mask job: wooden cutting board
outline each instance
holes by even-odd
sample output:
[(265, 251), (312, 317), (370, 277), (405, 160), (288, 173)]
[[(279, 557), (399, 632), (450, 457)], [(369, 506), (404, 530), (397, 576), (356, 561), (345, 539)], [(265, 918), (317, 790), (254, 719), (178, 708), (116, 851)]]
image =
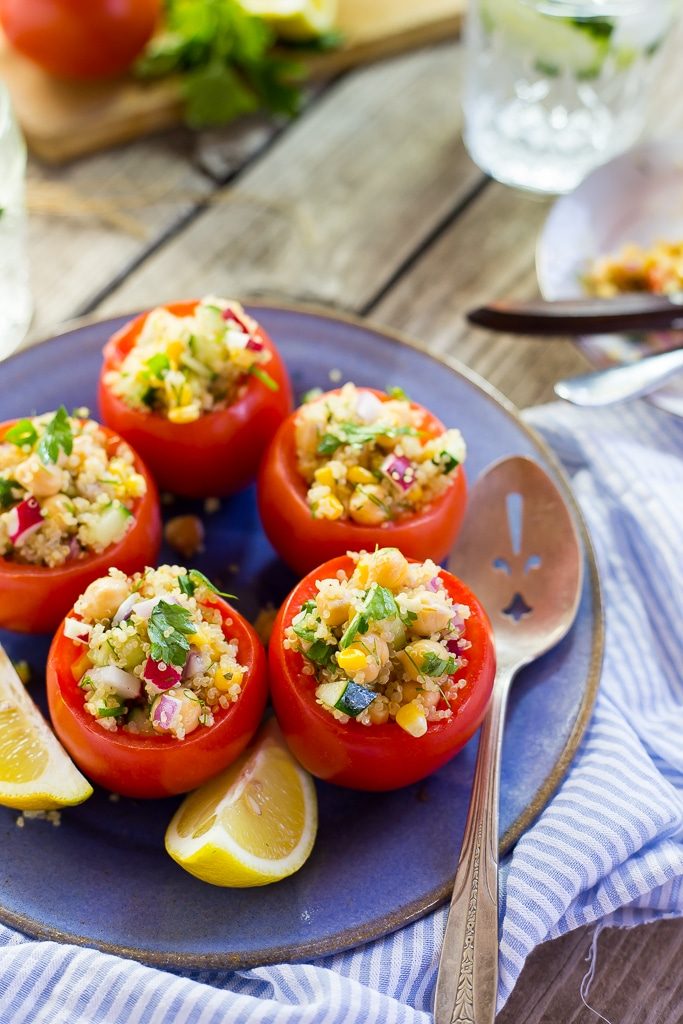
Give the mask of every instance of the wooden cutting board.
[[(170, 80), (144, 84), (129, 78), (97, 83), (62, 82), (52, 78), (11, 50), (0, 36), (0, 76), (9, 88), (17, 115), (32, 153), (50, 163), (57, 163), (173, 125), (181, 119), (182, 111), (177, 82)], [(466, 0), (339, 0), (338, 25), (346, 41), (339, 50), (313, 56), (308, 62), (312, 77), (322, 78), (349, 67), (454, 36), (458, 31)]]

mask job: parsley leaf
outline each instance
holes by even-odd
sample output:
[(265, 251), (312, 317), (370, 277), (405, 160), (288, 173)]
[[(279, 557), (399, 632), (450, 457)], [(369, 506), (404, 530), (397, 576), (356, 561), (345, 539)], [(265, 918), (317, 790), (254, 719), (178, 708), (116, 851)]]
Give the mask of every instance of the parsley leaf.
[(399, 616), (399, 610), (392, 592), (386, 588), (375, 583), (367, 592), (362, 609), (353, 616), (339, 643), (340, 650), (344, 650), (352, 643), (359, 634), (365, 634), (368, 630), (370, 621), (377, 621), (383, 619)]
[(315, 663), (324, 667), (330, 664), (337, 649), (332, 645), (328, 645), (322, 640), (317, 640), (306, 650), (306, 657)]
[(24, 490), (19, 483), (15, 480), (0, 477), (0, 510), (5, 510), (9, 509), (20, 500), (19, 496), (15, 492), (17, 489), (20, 493)]
[(456, 660), (452, 655), (444, 659), (434, 652), (428, 652), (422, 656), (420, 670), (421, 674), (428, 676), (438, 677), (455, 672), (456, 666)]
[(27, 445), (33, 446), (38, 439), (38, 433), (31, 420), (27, 419), (22, 419), (13, 425), (5, 434), (3, 440), (14, 444), (19, 447), (23, 447)]
[(196, 629), (186, 608), (161, 599), (154, 608), (148, 622), (148, 633), (151, 644), (151, 656), (155, 661), (178, 666), (184, 666), (190, 646), (187, 635), (195, 633)]
[(181, 590), (186, 596), (193, 596), (197, 587), (202, 585), (212, 592), (222, 597), (237, 600), (236, 595), (220, 591), (203, 573), (196, 569), (190, 569), (188, 572), (178, 577), (178, 583)]
[(37, 454), (43, 463), (56, 463), (61, 449), (66, 455), (70, 455), (73, 449), (73, 435), (70, 420), (65, 406), (61, 406), (52, 419), (46, 426), (37, 448)]
[(350, 422), (344, 422), (334, 425), (334, 432), (330, 431), (324, 434), (317, 447), (317, 453), (323, 455), (333, 454), (342, 445), (351, 445), (355, 447), (359, 447), (372, 442), (381, 436), (392, 438), (404, 435), (416, 435), (415, 429), (407, 426), (397, 427), (379, 424), (375, 425), (357, 424)]
[(170, 361), (167, 355), (163, 353), (156, 353), (145, 361), (145, 365), (149, 372), (145, 376), (151, 376), (161, 380), (170, 368)]

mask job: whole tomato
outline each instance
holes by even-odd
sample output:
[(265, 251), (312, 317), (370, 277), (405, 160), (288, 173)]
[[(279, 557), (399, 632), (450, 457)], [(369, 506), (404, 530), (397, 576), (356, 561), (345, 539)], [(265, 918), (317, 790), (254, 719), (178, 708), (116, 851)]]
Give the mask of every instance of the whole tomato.
[(62, 623), (55, 636), (48, 657), (46, 681), (49, 710), (56, 734), (77, 765), (91, 781), (119, 794), (136, 798), (158, 798), (182, 793), (195, 788), (224, 769), (238, 757), (255, 732), (262, 718), (267, 694), (265, 653), (255, 631), (243, 617), (224, 601), (216, 596), (210, 603), (221, 611), (224, 636), (238, 645), (237, 659), (247, 668), (238, 700), (216, 713), (214, 725), (199, 728), (181, 740), (169, 735), (138, 736), (119, 728), (115, 733), (104, 730), (84, 708), (84, 696), (72, 669), (84, 648), (65, 637)]
[[(197, 498), (230, 494), (244, 487), (255, 478), (261, 458), (277, 428), (290, 411), (292, 404), (291, 385), (283, 362), (272, 341), (262, 329), (258, 329), (258, 338), (272, 354), (266, 370), (277, 386), (274, 392), (254, 376), (248, 378), (242, 395), (230, 406), (210, 412), (187, 424), (175, 424), (161, 414), (132, 408), (108, 388), (104, 380), (107, 371), (118, 368), (140, 334), (147, 314), (143, 313), (125, 325), (109, 341), (104, 349), (104, 361), (99, 384), (99, 403), (102, 419), (140, 452), (162, 489), (180, 495)], [(177, 316), (191, 315), (198, 300), (170, 303), (164, 307)]]
[[(378, 526), (365, 526), (346, 519), (331, 520), (313, 517), (307, 498), (308, 485), (298, 470), (295, 435), (296, 411), (280, 426), (261, 466), (258, 483), (259, 512), (266, 535), (282, 559), (301, 575), (325, 561), (348, 551), (373, 550), (377, 545), (398, 547), (406, 557), (421, 561), (430, 558), (438, 562), (444, 559), (453, 546), (465, 512), (467, 487), (464, 469), (458, 467), (448, 488), (437, 498), (422, 509)], [(425, 430), (432, 437), (445, 431), (443, 424), (426, 409), (412, 401), (411, 406), (421, 411)], [(384, 392), (363, 387), (382, 400), (388, 399)], [(325, 394), (316, 401), (324, 401)]]
[(0, 24), (13, 47), (49, 73), (58, 77), (81, 79), (95, 79), (118, 75), (128, 68), (152, 35), (161, 11), (161, 0), (0, 0)]
[(341, 569), (350, 575), (355, 564), (345, 556), (329, 561), (305, 577), (288, 596), (278, 613), (269, 644), (269, 664), (272, 702), (282, 731), (291, 750), (306, 770), (325, 781), (355, 789), (377, 791), (389, 790), (416, 782), (438, 769), (460, 750), (480, 725), (489, 703), (495, 672), (495, 656), (491, 626), (485, 611), (470, 590), (457, 578), (442, 570), (440, 575), (446, 590), (454, 602), (468, 605), (472, 614), (466, 622), (465, 637), (472, 645), (467, 652), (467, 665), (457, 676), (466, 680), (451, 718), (430, 723), (425, 734), (416, 739), (395, 723), (366, 726), (352, 720), (342, 723), (315, 701), (316, 677), (304, 672), (305, 660), (302, 654), (284, 647), (285, 632), (304, 603), (316, 594), (315, 581), (334, 577)]
[[(0, 557), (0, 627), (21, 632), (40, 633), (53, 631), (89, 583), (105, 574), (112, 565), (130, 575), (156, 562), (161, 542), (162, 529), (157, 488), (147, 468), (133, 449), (135, 471), (145, 477), (146, 493), (136, 500), (131, 510), (134, 518), (133, 524), (122, 539), (98, 554), (87, 555), (53, 568), (31, 564), (22, 564)], [(122, 439), (105, 427), (101, 427), (107, 436), (110, 449), (115, 450)], [(5, 434), (16, 421), (0, 423), (0, 443)]]

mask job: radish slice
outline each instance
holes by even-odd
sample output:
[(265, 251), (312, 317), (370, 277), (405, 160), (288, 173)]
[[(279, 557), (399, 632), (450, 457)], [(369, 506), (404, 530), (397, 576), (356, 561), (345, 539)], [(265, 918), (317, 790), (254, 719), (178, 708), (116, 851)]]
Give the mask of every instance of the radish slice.
[(134, 593), (131, 594), (122, 602), (112, 620), (112, 625), (116, 626), (125, 620), (129, 618), (132, 613), (133, 609), (138, 602), (138, 595)]
[(152, 707), (151, 716), (152, 725), (156, 730), (165, 732), (172, 731), (174, 727), (178, 722), (181, 713), (182, 701), (168, 694), (162, 694), (155, 702)]
[(118, 696), (124, 699), (134, 699), (140, 696), (142, 686), (141, 681), (138, 677), (115, 666), (106, 666), (89, 669), (86, 674), (96, 685), (104, 685), (113, 689)]
[(39, 503), (32, 495), (23, 500), (11, 510), (8, 516), (8, 535), (10, 541), (16, 548), (26, 541), (41, 525), (43, 521), (43, 516)]
[(166, 663), (162, 661), (157, 662), (151, 656), (145, 663), (143, 670), (143, 678), (148, 682), (152, 684), (160, 690), (166, 690), (178, 684), (183, 676), (184, 666), (178, 666)]
[(405, 492), (411, 488), (415, 482), (415, 468), (408, 458), (404, 456), (389, 455), (384, 461), (380, 467), (383, 474), (400, 489)]
[(86, 644), (88, 643), (92, 632), (92, 626), (78, 619), (67, 617), (64, 622), (64, 635), (69, 639), (75, 642)]

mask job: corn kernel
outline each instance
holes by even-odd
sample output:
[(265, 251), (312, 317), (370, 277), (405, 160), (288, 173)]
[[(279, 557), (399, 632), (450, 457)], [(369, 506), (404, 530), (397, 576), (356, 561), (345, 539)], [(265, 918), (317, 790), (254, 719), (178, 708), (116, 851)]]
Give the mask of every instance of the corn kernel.
[(400, 707), (396, 715), (396, 722), (401, 728), (412, 736), (416, 738), (423, 736), (426, 732), (428, 727), (426, 717), (422, 708), (415, 701)]
[(357, 564), (353, 574), (353, 583), (361, 588), (367, 584), (369, 575), (369, 568), (366, 561), (359, 561)]
[(243, 677), (243, 673), (240, 671), (233, 672), (231, 676), (226, 676), (221, 669), (217, 669), (213, 681), (214, 685), (219, 691), (226, 692), (234, 685), (241, 685)]
[(177, 424), (192, 422), (199, 419), (199, 411), (195, 405), (188, 405), (170, 409), (167, 414), (170, 421)]
[(77, 658), (72, 664), (71, 669), (75, 680), (80, 680), (87, 670), (91, 668), (93, 663), (88, 651), (86, 651)]
[(208, 642), (206, 637), (201, 633), (194, 633), (187, 636), (187, 640), (188, 638), (189, 643), (197, 647), (206, 647)]
[(171, 362), (177, 364), (182, 356), (185, 347), (181, 341), (173, 341), (168, 344), (166, 352), (168, 357)]
[(375, 478), (371, 472), (363, 467), (359, 466), (352, 466), (347, 475), (349, 481), (354, 484), (370, 484), (375, 482)]
[(144, 478), (141, 474), (134, 473), (130, 475), (125, 483), (125, 490), (127, 495), (131, 497), (140, 497), (144, 495), (146, 491), (146, 482)]
[(418, 483), (411, 488), (409, 493), (411, 501), (417, 503), (422, 499), (423, 495), (423, 489)]
[(329, 465), (321, 467), (315, 471), (314, 476), (317, 483), (333, 488), (335, 485), (335, 477)]
[(366, 667), (368, 660), (367, 655), (359, 647), (350, 646), (346, 650), (342, 651), (337, 654), (337, 663), (342, 670), (351, 676), (361, 671)]
[(335, 496), (331, 495), (322, 498), (317, 504), (315, 510), (318, 517), (330, 520), (335, 520), (340, 518), (343, 514), (344, 509), (342, 503)]

